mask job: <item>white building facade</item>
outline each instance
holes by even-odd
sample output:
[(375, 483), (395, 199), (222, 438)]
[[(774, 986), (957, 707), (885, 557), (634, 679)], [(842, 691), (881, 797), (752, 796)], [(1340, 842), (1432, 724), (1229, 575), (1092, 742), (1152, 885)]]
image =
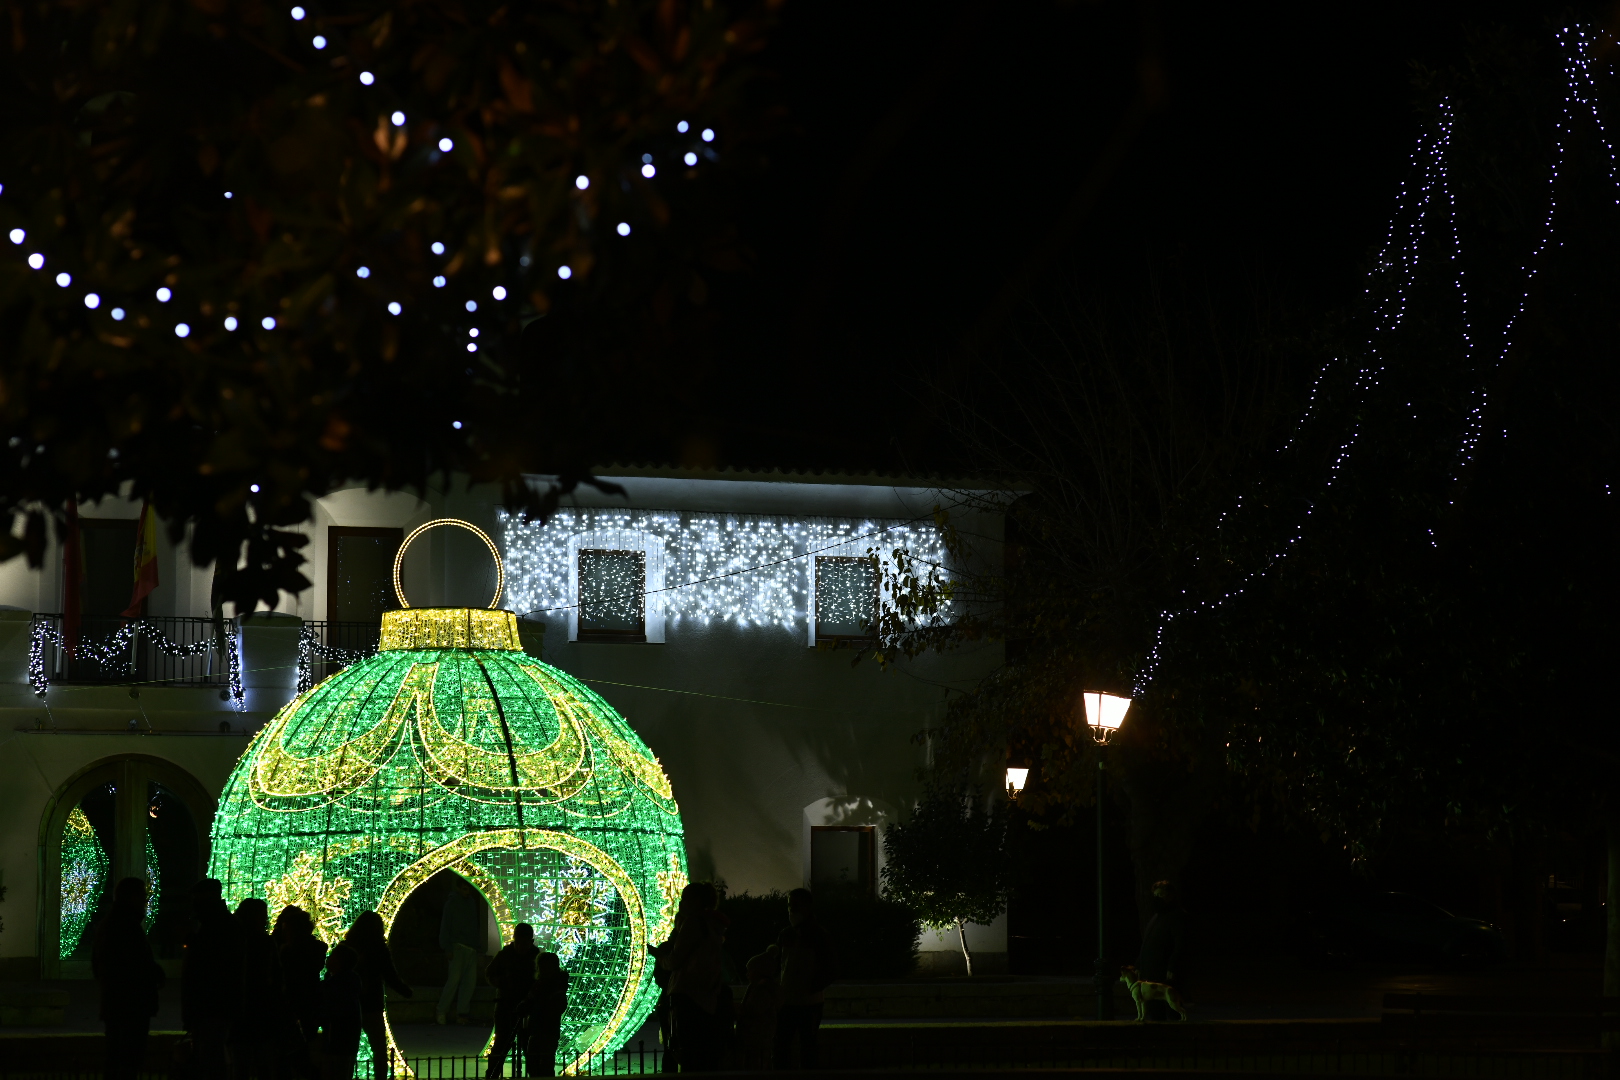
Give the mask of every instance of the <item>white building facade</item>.
[[(67, 656), (62, 545), (35, 571), (16, 559), (0, 568), (0, 880), (8, 891), (0, 912), (0, 978), (88, 977), (86, 928), (102, 881), (144, 872), (160, 886), (148, 921), (159, 956), (177, 960), (181, 922), (175, 901), (205, 865), (213, 803), (249, 737), (308, 681), (374, 646), (376, 621), (393, 600), (394, 555), (410, 532), (435, 519), (463, 519), (490, 534), (502, 555), (504, 582), (475, 534), (448, 526), (422, 533), (404, 557), (402, 585), (413, 606), (487, 606), (492, 600), (524, 617), (526, 648), (587, 683), (620, 711), (661, 758), (682, 809), (692, 875), (756, 893), (842, 879), (879, 887), (882, 831), (914, 798), (926, 749), (916, 736), (941, 718), (951, 693), (969, 688), (1001, 661), (999, 645), (902, 661), (885, 670), (861, 652), (883, 584), (870, 559), (902, 549), (925, 565), (948, 562), (933, 514), (959, 500), (935, 488), (883, 478), (624, 469), (603, 471), (625, 494), (579, 490), (545, 524), (510, 519), (491, 490), (459, 488), (417, 496), (346, 488), (317, 500), (304, 573), (314, 584), (268, 611), (232, 620), (224, 657), (210, 615), (211, 572), (160, 537), (159, 587), (148, 597), (141, 631), (125, 630), (138, 503), (109, 501), (81, 509), (78, 646)], [(969, 932), (979, 970), (1005, 965), (1005, 919)], [(955, 508), (952, 523), (999, 551), (1001, 518)], [(957, 942), (924, 935), (925, 966), (948, 972), (961, 964)]]

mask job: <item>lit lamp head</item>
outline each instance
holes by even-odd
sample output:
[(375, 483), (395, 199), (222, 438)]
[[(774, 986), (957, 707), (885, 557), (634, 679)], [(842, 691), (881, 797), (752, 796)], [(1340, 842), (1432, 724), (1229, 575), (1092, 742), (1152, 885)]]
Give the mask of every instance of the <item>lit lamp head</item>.
[(1006, 782), (1009, 799), (1015, 797), (1019, 794), (1026, 784), (1029, 772), (1028, 768), (1007, 767), (1006, 772)]
[(1105, 745), (1119, 729), (1131, 704), (1131, 699), (1110, 694), (1086, 692), (1083, 696), (1088, 726), (1097, 742)]

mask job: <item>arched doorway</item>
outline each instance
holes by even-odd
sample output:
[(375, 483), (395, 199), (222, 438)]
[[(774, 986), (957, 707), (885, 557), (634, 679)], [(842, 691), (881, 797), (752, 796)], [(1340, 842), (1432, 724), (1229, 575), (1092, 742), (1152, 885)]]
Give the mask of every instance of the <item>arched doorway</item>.
[(194, 778), (172, 763), (139, 754), (101, 760), (83, 769), (58, 790), (41, 821), (40, 847), (44, 854), (39, 939), (40, 967), (45, 978), (88, 978), (93, 927), (109, 903), (113, 884), (127, 876), (146, 877), (151, 893), (146, 922), (149, 937), (158, 960), (179, 963), (188, 910), (187, 891), (201, 876), (207, 860), (208, 829), (215, 802)]

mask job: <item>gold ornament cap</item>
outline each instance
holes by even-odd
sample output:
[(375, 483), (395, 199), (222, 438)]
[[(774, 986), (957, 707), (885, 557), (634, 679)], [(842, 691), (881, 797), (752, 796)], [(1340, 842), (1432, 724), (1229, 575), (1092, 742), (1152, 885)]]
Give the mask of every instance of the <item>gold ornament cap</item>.
[(407, 649), (482, 649), (522, 651), (516, 616), (511, 611), (462, 608), (409, 608), (383, 612), (379, 651)]

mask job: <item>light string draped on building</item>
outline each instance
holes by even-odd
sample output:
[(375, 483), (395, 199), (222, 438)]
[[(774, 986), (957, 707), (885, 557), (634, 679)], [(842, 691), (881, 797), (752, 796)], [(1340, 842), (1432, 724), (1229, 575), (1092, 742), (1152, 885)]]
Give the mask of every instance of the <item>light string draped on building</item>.
[(346, 666), (375, 654), (376, 649), (345, 649), (322, 644), (313, 628), (306, 625), (300, 626), (297, 657), (297, 692), (301, 694), (311, 689), (315, 684), (314, 670), (317, 659), (336, 663), (341, 666)]
[[(122, 670), (133, 675), (134, 662), (131, 647), (138, 635), (169, 657), (186, 658), (200, 655), (216, 647), (213, 638), (187, 644), (172, 641), (151, 622), (141, 619), (127, 622), (106, 639), (99, 642), (81, 636), (72, 649), (73, 657), (88, 660), (108, 672)], [(35, 618), (31, 632), (29, 663), (29, 683), (37, 696), (44, 698), (50, 685), (45, 666), (45, 647), (49, 644), (65, 652), (69, 652), (65, 634), (43, 619)], [(225, 634), (229, 697), (240, 706), (244, 698), (238, 649), (234, 635)]]
[(876, 557), (891, 562), (897, 549), (925, 564), (943, 566), (947, 555), (941, 534), (930, 522), (851, 518), (807, 518), (750, 514), (659, 510), (567, 509), (556, 512), (543, 524), (501, 511), (503, 556), (508, 566), (507, 608), (529, 614), (570, 611), (579, 605), (574, 586), (576, 554), (581, 548), (647, 551), (645, 595), (646, 612), (670, 617), (791, 628), (809, 617), (816, 556)]
[[(217, 313), (206, 304), (189, 304), (173, 279), (144, 295), (119, 293), (94, 283), (98, 270), (61, 252), (48, 253), (18, 225), (5, 233), (17, 255), (31, 271), (48, 273), (59, 288), (73, 291), (88, 312), (117, 324), (119, 336), (131, 336), (148, 329), (167, 338), (196, 340), (212, 332), (228, 336), (257, 331), (269, 334), (288, 329), (278, 307), (252, 313), (233, 300)], [(645, 182), (657, 178), (661, 162), (678, 163), (689, 170), (720, 160), (715, 128), (681, 119), (665, 143), (642, 152), (634, 169)], [(479, 325), (476, 316), (482, 302), (499, 304), (520, 295), (518, 283), (487, 285), (487, 281), (459, 296), (454, 308), (466, 311), (467, 319), (447, 332), (470, 355), (499, 345), (497, 328)], [(408, 144), (407, 126), (412, 120), (401, 107), (402, 96), (371, 70), (358, 70), (355, 77), (375, 101), (376, 139), (379, 149), (396, 157)], [(437, 238), (427, 245), (436, 262), (424, 272), (424, 283), (455, 296), (452, 279), (460, 267), (485, 265), (484, 258), (470, 259)], [(430, 133), (421, 151), (425, 164), (433, 165), (457, 151), (457, 139), (439, 132), (452, 130), (447, 122), (427, 121)], [(342, 271), (367, 284), (371, 300), (391, 317), (400, 318), (406, 311), (400, 297), (373, 288), (373, 270), (363, 262)], [(536, 267), (536, 257), (527, 249), (517, 260), (520, 278), (539, 271), (545, 281), (567, 282), (578, 275), (568, 263)], [(629, 221), (599, 222), (604, 243), (627, 243), (634, 230)], [(23, 458), (46, 451), (43, 443), (32, 446), (13, 436), (8, 445)], [(572, 187), (581, 193), (592, 187), (592, 178), (583, 172), (573, 178)], [(322, 34), (306, 38), (312, 51), (322, 52), (331, 42)], [(596, 220), (580, 209), (578, 216), (590, 233)], [(294, 6), (292, 21), (301, 21), (307, 12)], [(235, 203), (236, 191), (222, 190), (221, 198)], [(455, 431), (465, 430), (463, 419), (450, 421)], [(119, 452), (112, 447), (107, 456), (116, 463)]]
[[(1454, 120), (1450, 101), (1442, 101), (1435, 132), (1421, 132), (1411, 160), (1421, 167), (1421, 180), (1415, 198), (1406, 181), (1401, 182), (1383, 246), (1371, 271), (1365, 294), (1372, 298), (1371, 325), (1364, 358), (1352, 384), (1357, 401), (1351, 428), (1336, 449), (1323, 486), (1331, 489), (1360, 437), (1362, 407), (1386, 370), (1383, 343), (1403, 324), (1418, 265), (1427, 216), (1438, 197), (1450, 201), (1446, 162)], [(1286, 539), (1259, 568), (1249, 572), (1220, 595), (1179, 609), (1165, 609), (1159, 613), (1149, 654), (1133, 680), (1133, 694), (1141, 697), (1151, 686), (1162, 660), (1166, 637), (1177, 618), (1215, 611), (1231, 600), (1243, 595), (1251, 584), (1272, 571), (1303, 538), (1316, 504), (1313, 498)], [(1289, 445), (1311, 419), (1316, 396), (1314, 383), (1309, 405), (1298, 422)], [(1453, 227), (1453, 259), (1457, 266), (1457, 285), (1461, 288), (1458, 238)], [(1392, 287), (1374, 292), (1383, 282), (1392, 282)]]
[[(1607, 156), (1607, 170), (1611, 184), (1616, 190), (1616, 205), (1620, 205), (1620, 181), (1617, 177), (1615, 155), (1598, 108), (1590, 55), (1594, 44), (1584, 27), (1562, 27), (1555, 37), (1563, 57), (1562, 64), (1567, 89), (1554, 130), (1554, 154), (1548, 177), (1548, 203), (1540, 238), (1522, 269), (1525, 278), (1518, 305), (1508, 318), (1494, 363), (1475, 388), (1457, 455), (1457, 463), (1452, 481), (1453, 492), (1447, 504), (1454, 506), (1461, 493), (1465, 474), (1474, 461), (1483, 433), (1483, 423), (1489, 400), (1489, 379), (1499, 370), (1513, 346), (1515, 332), (1529, 302), (1531, 290), (1553, 240), (1558, 208), (1558, 183), (1567, 158), (1568, 140), (1574, 136), (1572, 105), (1586, 106)], [(1439, 545), (1431, 530), (1431, 544)]]

